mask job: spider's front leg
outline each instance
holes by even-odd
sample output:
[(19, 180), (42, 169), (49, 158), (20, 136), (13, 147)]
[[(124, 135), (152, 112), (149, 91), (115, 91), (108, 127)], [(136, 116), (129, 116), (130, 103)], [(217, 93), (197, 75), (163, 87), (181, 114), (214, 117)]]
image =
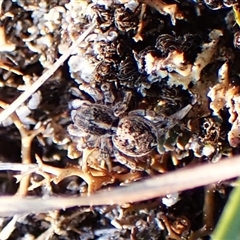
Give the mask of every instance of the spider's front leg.
[(103, 93), (104, 97), (104, 102), (106, 105), (111, 104), (113, 104), (114, 100), (115, 102), (115, 97), (111, 89), (111, 87), (109, 83), (105, 83), (101, 85), (101, 89)]
[(138, 165), (136, 159), (132, 157), (128, 157), (123, 155), (116, 149), (114, 149), (114, 155), (117, 161), (123, 165), (124, 165), (134, 171), (144, 171), (144, 168), (143, 167)]
[(189, 112), (192, 108), (192, 106), (193, 105), (189, 104), (177, 112), (173, 114), (168, 117), (163, 121), (156, 124), (156, 126), (158, 130), (158, 135), (159, 137), (166, 133), (168, 130), (172, 128), (178, 124), (179, 124), (179, 121), (183, 119)]
[(102, 92), (96, 88), (94, 87), (96, 86), (90, 86), (92, 85), (83, 82), (79, 87), (79, 89), (85, 92), (86, 93), (94, 99), (94, 102), (98, 103), (102, 103), (104, 99), (104, 96)]
[(82, 161), (82, 167), (84, 171), (87, 171), (89, 166), (90, 167), (98, 170), (107, 169), (110, 173), (112, 170), (112, 163), (110, 157), (110, 156), (112, 152), (112, 147), (111, 142), (108, 136), (100, 136), (102, 137), (90, 135), (79, 139), (79, 141), (77, 147), (79, 151), (83, 152)]
[[(72, 109), (75, 109), (75, 110), (83, 106), (83, 105), (88, 106), (92, 105), (90, 104), (92, 103), (86, 100), (85, 100), (76, 99), (72, 101), (71, 104)], [(74, 110), (71, 111), (73, 112)]]
[(108, 136), (104, 136), (100, 138), (99, 152), (98, 161), (103, 169), (105, 166), (105, 164), (110, 172), (112, 171), (112, 163), (110, 157), (113, 151), (112, 142), (111, 144), (111, 140)]
[(86, 136), (86, 133), (75, 125), (76, 124), (70, 124), (67, 128), (68, 133), (72, 136), (77, 137), (82, 137)]
[(188, 105), (181, 109), (177, 112), (173, 114), (168, 118), (170, 118), (173, 120), (173, 124), (174, 122), (176, 126), (177, 122), (178, 121), (184, 118), (189, 112), (192, 108), (192, 106), (193, 105), (189, 104)]
[(128, 106), (132, 96), (132, 93), (129, 91), (127, 91), (122, 102), (118, 102), (114, 105), (113, 110), (115, 116), (118, 117), (124, 113), (125, 113), (128, 108)]

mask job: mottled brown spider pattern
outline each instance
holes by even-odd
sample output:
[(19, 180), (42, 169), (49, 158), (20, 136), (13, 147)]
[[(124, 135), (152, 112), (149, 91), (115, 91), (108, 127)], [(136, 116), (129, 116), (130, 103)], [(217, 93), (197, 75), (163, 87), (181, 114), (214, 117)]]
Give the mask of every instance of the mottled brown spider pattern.
[[(131, 98), (131, 93), (127, 92), (122, 102), (118, 102), (114, 104), (94, 103), (84, 100), (76, 100), (72, 103), (73, 109), (71, 112), (71, 117), (73, 124), (69, 125), (68, 130), (69, 134), (82, 140), (78, 140), (77, 149), (82, 152), (84, 148), (99, 148), (99, 160), (103, 160), (105, 162), (109, 169), (111, 169), (111, 157), (115, 157), (117, 161), (134, 170), (145, 170), (137, 164), (137, 158), (148, 155), (152, 150), (158, 146), (158, 139), (170, 129), (178, 123), (181, 119), (185, 117), (192, 107), (190, 104), (168, 117), (164, 115), (156, 115), (154, 111), (150, 110), (138, 109), (131, 111), (127, 113), (128, 105)], [(107, 97), (113, 99), (115, 97)], [(105, 92), (105, 99), (107, 96)]]

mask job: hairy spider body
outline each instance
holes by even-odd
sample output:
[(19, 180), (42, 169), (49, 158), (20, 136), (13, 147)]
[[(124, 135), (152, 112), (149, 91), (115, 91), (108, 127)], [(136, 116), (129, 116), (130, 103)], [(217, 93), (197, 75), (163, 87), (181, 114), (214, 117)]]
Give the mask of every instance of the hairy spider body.
[(152, 149), (157, 146), (157, 130), (154, 125), (148, 120), (141, 116), (126, 116), (120, 120), (115, 134), (112, 136), (112, 140), (115, 147), (121, 152), (128, 156), (133, 157), (139, 157), (144, 156), (151, 152)]
[(113, 106), (108, 106), (103, 104), (93, 103), (86, 101), (78, 100), (73, 104), (76, 109), (71, 111), (71, 115), (73, 123), (68, 128), (68, 132), (73, 136), (83, 138), (85, 141), (79, 141), (77, 146), (80, 151), (87, 147), (92, 148), (99, 148), (99, 158), (104, 161), (111, 170), (111, 165), (110, 156), (115, 156), (116, 160), (130, 168), (136, 170), (145, 170), (137, 164), (137, 159), (147, 155), (155, 148), (157, 147), (159, 138), (175, 125), (189, 112), (192, 106), (190, 104), (169, 117), (164, 115), (156, 116), (155, 111), (139, 109), (131, 111), (126, 115), (127, 104), (130, 99), (130, 94), (127, 94), (122, 102), (118, 102)]

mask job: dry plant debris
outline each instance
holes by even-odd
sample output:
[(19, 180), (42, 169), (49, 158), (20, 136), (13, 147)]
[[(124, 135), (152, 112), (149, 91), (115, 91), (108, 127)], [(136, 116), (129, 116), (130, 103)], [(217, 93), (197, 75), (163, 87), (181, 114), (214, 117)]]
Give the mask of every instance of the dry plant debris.
[[(156, 0), (65, 0), (39, 1), (6, 0), (0, 2), (0, 168), (0, 202), (9, 199), (8, 211), (1, 211), (0, 239), (189, 239), (204, 239), (210, 235), (228, 198), (235, 177), (239, 176), (239, 171), (228, 165), (229, 161), (222, 158), (239, 154), (240, 136), (240, 102), (239, 35), (239, 1), (221, 1), (194, 0), (178, 1)], [(168, 177), (175, 180), (159, 190), (150, 188), (158, 181), (166, 181)], [(198, 165), (209, 177), (200, 181), (197, 168), (190, 168)], [(185, 183), (181, 173), (189, 177), (189, 185)], [(24, 202), (29, 204), (29, 212), (24, 211)], [(57, 210), (52, 210), (55, 197)], [(214, 165), (218, 170), (211, 174)], [(18, 204), (10, 209), (15, 200)], [(230, 171), (223, 174), (224, 167)], [(191, 177), (190, 170), (197, 173)], [(129, 198), (124, 197), (129, 190)], [(62, 207), (58, 206), (64, 198)]]

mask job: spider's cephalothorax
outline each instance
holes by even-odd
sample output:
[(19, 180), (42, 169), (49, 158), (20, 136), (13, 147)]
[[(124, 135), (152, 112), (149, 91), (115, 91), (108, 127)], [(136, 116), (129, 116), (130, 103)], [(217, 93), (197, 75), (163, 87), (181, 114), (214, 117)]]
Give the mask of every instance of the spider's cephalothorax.
[(71, 113), (72, 119), (74, 123), (71, 128), (69, 126), (69, 130), (71, 134), (72, 128), (73, 126), (74, 128), (74, 132), (79, 136), (91, 135), (102, 136), (111, 134), (111, 129), (116, 122), (117, 118), (110, 107), (99, 104), (93, 104), (89, 102), (85, 101), (82, 101), (80, 106), (79, 106), (77, 110), (73, 110)]

